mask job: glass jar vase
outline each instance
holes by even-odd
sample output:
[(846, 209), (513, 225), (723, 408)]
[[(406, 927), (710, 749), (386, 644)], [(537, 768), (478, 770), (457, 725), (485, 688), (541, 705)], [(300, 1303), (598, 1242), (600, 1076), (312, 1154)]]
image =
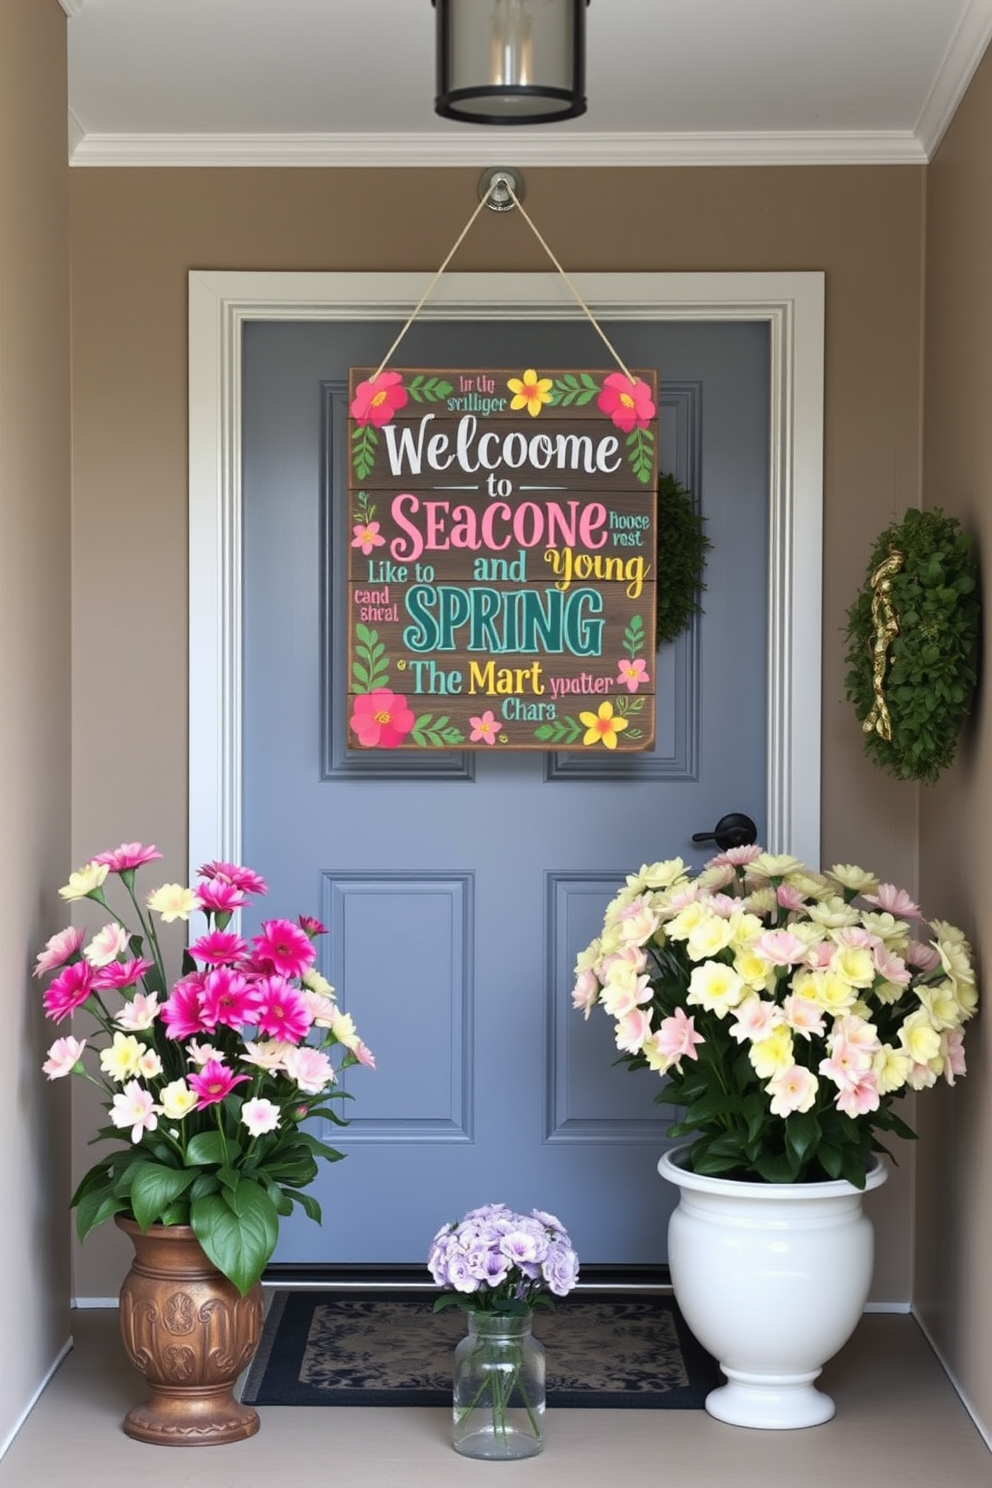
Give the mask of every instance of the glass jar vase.
[(483, 1312), (468, 1312), (468, 1334), (456, 1347), (453, 1366), (453, 1449), (467, 1457), (492, 1460), (526, 1458), (540, 1453), (543, 1448), (546, 1370), (544, 1345), (532, 1334), (532, 1314), (518, 1316)]

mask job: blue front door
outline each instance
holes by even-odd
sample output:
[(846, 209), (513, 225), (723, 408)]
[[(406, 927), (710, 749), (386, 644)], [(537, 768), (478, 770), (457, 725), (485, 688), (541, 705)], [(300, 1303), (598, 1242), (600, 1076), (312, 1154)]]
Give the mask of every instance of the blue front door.
[[(626, 871), (677, 854), (697, 864), (706, 853), (690, 840), (728, 811), (746, 811), (765, 832), (769, 384), (768, 327), (759, 321), (628, 323), (606, 328), (628, 366), (658, 367), (660, 465), (696, 495), (710, 541), (702, 615), (657, 655), (657, 742), (649, 754), (609, 757), (607, 751), (481, 754), (348, 750), (345, 729), (344, 559), (350, 535), (344, 450), (348, 367), (377, 365), (396, 332), (388, 323), (249, 322), (244, 331), (243, 406), (244, 577), (243, 858), (271, 883), (265, 914), (314, 912), (328, 925), (321, 967), (377, 1057), (378, 1069), (348, 1072), (350, 1127), (333, 1139), (348, 1160), (324, 1169), (314, 1191), (325, 1212), (321, 1229), (300, 1216), (284, 1223), (276, 1261), (302, 1263), (421, 1262), (439, 1225), (488, 1200), (552, 1210), (565, 1222), (585, 1263), (656, 1263), (665, 1259), (665, 1228), (673, 1196), (655, 1172), (669, 1112), (654, 1103), (655, 1077), (616, 1069), (610, 1019), (584, 1020), (570, 1008), (572, 967)], [(588, 325), (557, 322), (461, 322), (415, 323), (395, 361), (404, 365), (520, 367), (603, 365), (602, 347)]]

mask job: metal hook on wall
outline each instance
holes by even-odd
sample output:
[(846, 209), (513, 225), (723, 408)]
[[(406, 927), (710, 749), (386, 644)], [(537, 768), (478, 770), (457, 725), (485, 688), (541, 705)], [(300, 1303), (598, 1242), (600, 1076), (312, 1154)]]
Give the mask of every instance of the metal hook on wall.
[(491, 167), (480, 178), (478, 192), (480, 201), (484, 201), (489, 209), (498, 212), (512, 211), (515, 205), (514, 196), (518, 202), (523, 200), (525, 193), (524, 181), (521, 173), (514, 168), (500, 167)]

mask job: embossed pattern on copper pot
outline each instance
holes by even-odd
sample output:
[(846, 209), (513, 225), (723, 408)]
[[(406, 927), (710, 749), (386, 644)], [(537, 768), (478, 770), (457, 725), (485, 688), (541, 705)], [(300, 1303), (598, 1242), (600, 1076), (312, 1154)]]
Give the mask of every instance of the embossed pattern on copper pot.
[(256, 1411), (234, 1399), (234, 1385), (258, 1348), (263, 1316), (263, 1292), (259, 1283), (243, 1298), (234, 1284), (210, 1263), (189, 1226), (153, 1226), (144, 1234), (135, 1222), (117, 1215), (114, 1223), (131, 1238), (136, 1253), (120, 1291), (120, 1329), (127, 1355), (149, 1384), (149, 1399), (129, 1412), (122, 1426), (128, 1436), (147, 1443), (175, 1446), (213, 1445), (242, 1440), (258, 1432), (260, 1422)]

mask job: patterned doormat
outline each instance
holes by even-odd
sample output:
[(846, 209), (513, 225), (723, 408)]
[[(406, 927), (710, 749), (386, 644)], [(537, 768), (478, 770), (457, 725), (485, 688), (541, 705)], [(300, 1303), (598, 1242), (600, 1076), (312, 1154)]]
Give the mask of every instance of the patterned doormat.
[[(281, 1289), (274, 1294), (257, 1354), (249, 1372), (242, 1397), (248, 1403), (265, 1406), (451, 1406), (452, 1352), (467, 1328), (464, 1316), (456, 1308), (434, 1315), (435, 1290), (337, 1292)], [(575, 1292), (558, 1302), (556, 1311), (535, 1314), (534, 1329), (547, 1351), (548, 1407), (701, 1409), (707, 1392), (724, 1381), (717, 1365), (688, 1332), (671, 1295)]]

